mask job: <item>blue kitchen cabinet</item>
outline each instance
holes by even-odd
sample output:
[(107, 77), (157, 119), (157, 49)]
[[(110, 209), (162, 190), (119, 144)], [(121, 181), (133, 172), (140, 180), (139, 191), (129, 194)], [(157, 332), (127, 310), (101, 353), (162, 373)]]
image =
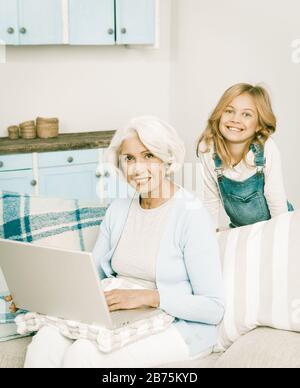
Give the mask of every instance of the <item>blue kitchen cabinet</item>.
[(114, 0), (69, 0), (69, 43), (72, 45), (113, 45), (115, 42), (115, 9)]
[(42, 153), (38, 154), (39, 184), (39, 195), (47, 197), (56, 197), (69, 199), (92, 200), (97, 199), (96, 187), (98, 182), (97, 167), (101, 158), (102, 152), (96, 149), (90, 150), (76, 150), (52, 152)]
[(0, 172), (0, 190), (16, 192), (28, 194), (35, 194), (35, 187), (37, 183), (34, 179), (33, 170), (21, 170), (19, 171), (12, 171)]
[(0, 38), (5, 44), (10, 45), (17, 45), (19, 42), (19, 38), (18, 15), (18, 0), (0, 0)]
[(69, 0), (69, 43), (75, 45), (96, 45), (105, 44), (110, 45), (117, 44), (121, 45), (128, 44), (155, 44), (155, 32), (156, 0)]
[(155, 36), (156, 0), (0, 0), (0, 39), (9, 45), (48, 45), (52, 44), (95, 45), (155, 44)]
[(84, 165), (61, 167), (57, 167), (40, 169), (39, 174), (39, 195), (45, 197), (55, 197), (68, 199), (91, 200), (99, 200), (96, 190), (99, 178), (96, 175), (97, 164), (88, 164)]
[(13, 191), (20, 192), (28, 194), (33, 194), (35, 190), (37, 183), (34, 179), (32, 156), (33, 155), (28, 154), (24, 155), (0, 155), (0, 190), (9, 191)]
[(75, 199), (100, 202), (108, 206), (115, 198), (126, 198), (133, 195), (134, 191), (121, 176), (119, 177), (114, 168), (110, 165), (103, 163), (103, 149), (90, 149), (88, 150), (76, 150), (52, 152), (33, 154), (0, 155), (0, 190), (10, 191), (38, 195), (44, 197), (52, 197), (70, 199)]
[(42, 45), (59, 44), (63, 43), (63, 25), (62, 0), (19, 0), (19, 27), (20, 45)]
[(155, 27), (156, 5), (156, 0), (116, 0), (116, 38), (117, 44), (155, 44)]
[(0, 0), (0, 39), (4, 41), (8, 45), (38, 45), (63, 44), (63, 6), (62, 0)]
[(132, 193), (124, 179), (120, 179), (111, 165), (103, 163), (103, 149), (91, 149), (89, 150), (76, 150), (53, 152), (42, 153), (38, 155), (39, 181), (39, 195), (49, 197), (58, 197), (62, 198), (100, 201), (106, 204), (111, 203), (114, 199), (122, 197), (127, 199), (128, 193)]

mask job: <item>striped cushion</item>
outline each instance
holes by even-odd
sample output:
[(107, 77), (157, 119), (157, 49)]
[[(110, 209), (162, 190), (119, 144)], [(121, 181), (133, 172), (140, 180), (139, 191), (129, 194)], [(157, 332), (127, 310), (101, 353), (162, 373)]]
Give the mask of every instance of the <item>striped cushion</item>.
[[(44, 246), (53, 246), (66, 249), (84, 251), (92, 251), (98, 236), (99, 231), (99, 227), (106, 212), (106, 208), (101, 207), (99, 204), (82, 202), (75, 200), (58, 199), (37, 197), (8, 192), (0, 191), (0, 238), (32, 243)], [(13, 337), (16, 333), (15, 327), (9, 327), (8, 325), (13, 323), (17, 314), (10, 314), (9, 309), (10, 303), (5, 302), (5, 298), (9, 293), (3, 274), (0, 267), (0, 342), (4, 338)]]
[(235, 342), (241, 335), (245, 334), (259, 326), (264, 326), (283, 330), (300, 331), (300, 210), (292, 213), (288, 213), (268, 221), (220, 233), (219, 238), (224, 275), (227, 304), (225, 317), (219, 329), (219, 345), (221, 350), (225, 350)]

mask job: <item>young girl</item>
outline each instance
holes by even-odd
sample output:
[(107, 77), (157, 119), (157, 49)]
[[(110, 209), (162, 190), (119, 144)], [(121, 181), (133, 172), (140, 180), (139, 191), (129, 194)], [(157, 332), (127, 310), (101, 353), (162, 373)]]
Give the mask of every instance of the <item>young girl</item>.
[(288, 211), (292, 211), (293, 207), (288, 203), (283, 181), (281, 160), (279, 151), (271, 136), (276, 130), (276, 118), (273, 112), (269, 95), (263, 87), (246, 84), (237, 84), (226, 91), (209, 119), (207, 127), (200, 139), (197, 148), (197, 154), (203, 164), (204, 186), (204, 203), (214, 218), (217, 229), (219, 225), (219, 212), (221, 202), (230, 219), (232, 228), (252, 224), (270, 219)]

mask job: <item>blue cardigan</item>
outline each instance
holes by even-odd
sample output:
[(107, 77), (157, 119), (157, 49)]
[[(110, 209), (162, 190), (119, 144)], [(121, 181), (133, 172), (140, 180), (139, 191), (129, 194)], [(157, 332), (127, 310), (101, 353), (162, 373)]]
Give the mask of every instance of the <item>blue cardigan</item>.
[[(189, 348), (191, 356), (195, 356), (216, 344), (217, 325), (221, 322), (224, 314), (223, 287), (218, 246), (215, 232), (208, 211), (203, 207), (202, 202), (189, 192), (182, 188), (175, 195), (175, 199), (160, 245), (156, 267), (156, 282), (160, 297), (160, 308), (176, 318), (175, 324)], [(93, 254), (101, 279), (116, 276), (111, 265), (111, 261), (125, 225), (129, 211), (131, 199), (117, 199), (110, 206), (101, 225), (99, 236), (94, 249)]]

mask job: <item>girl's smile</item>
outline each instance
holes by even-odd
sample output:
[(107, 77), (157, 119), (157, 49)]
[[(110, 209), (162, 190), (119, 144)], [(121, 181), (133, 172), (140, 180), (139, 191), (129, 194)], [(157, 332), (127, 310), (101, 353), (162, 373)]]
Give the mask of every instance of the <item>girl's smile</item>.
[(239, 133), (243, 131), (244, 131), (244, 129), (239, 127), (233, 126), (227, 126), (227, 129), (231, 131), (232, 132)]

